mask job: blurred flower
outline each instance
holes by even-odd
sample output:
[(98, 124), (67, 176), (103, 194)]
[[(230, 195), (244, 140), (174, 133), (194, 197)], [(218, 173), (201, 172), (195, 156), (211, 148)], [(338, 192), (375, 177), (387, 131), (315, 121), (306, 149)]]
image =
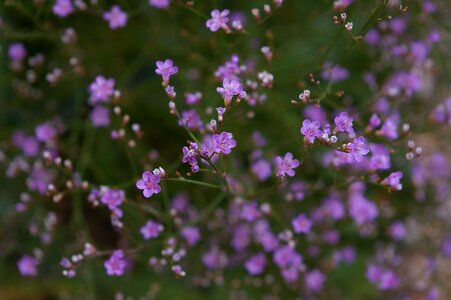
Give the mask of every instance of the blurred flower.
[(111, 29), (115, 29), (120, 28), (126, 26), (128, 18), (128, 14), (121, 10), (121, 9), (119, 5), (113, 5), (110, 10), (103, 13), (103, 18), (104, 20), (109, 22), (109, 25)]
[(145, 225), (141, 227), (140, 232), (146, 241), (147, 240), (154, 238), (157, 238), (162, 231), (163, 233), (164, 228), (163, 225), (160, 224), (152, 220), (148, 220), (146, 224)]
[(230, 11), (226, 9), (227, 10), (220, 11), (216, 9), (211, 12), (211, 19), (207, 20), (206, 25), (212, 32), (215, 32), (221, 28), (225, 27), (227, 23), (229, 20), (228, 16), (230, 12)]
[(37, 269), (38, 262), (37, 259), (31, 256), (27, 255), (25, 255), (17, 262), (17, 266), (21, 275), (24, 276), (36, 276), (38, 272)]
[(56, 1), (52, 8), (54, 14), (62, 18), (64, 18), (70, 14), (73, 13), (74, 9), (71, 0), (56, 0)]
[(124, 254), (122, 250), (115, 250), (112, 254), (109, 259), (104, 262), (104, 266), (108, 275), (111, 276), (122, 276), (124, 273), (126, 266), (127, 268), (127, 263), (124, 259)]

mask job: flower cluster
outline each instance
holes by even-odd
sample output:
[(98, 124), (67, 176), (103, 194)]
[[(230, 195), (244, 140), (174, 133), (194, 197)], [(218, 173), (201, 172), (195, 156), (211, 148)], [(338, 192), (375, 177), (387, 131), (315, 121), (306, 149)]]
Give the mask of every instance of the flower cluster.
[[(0, 169), (10, 184), (5, 184), (0, 192), (5, 217), (0, 224), (12, 231), (1, 235), (6, 272), (10, 272), (10, 257), (18, 273), (31, 281), (45, 273), (46, 281), (62, 275), (67, 278), (68, 291), (78, 291), (76, 277), (96, 285), (99, 275), (118, 283), (135, 281), (141, 274), (156, 273), (146, 296), (136, 289), (128, 296), (119, 291), (123, 284), (111, 285), (98, 296), (93, 288), (93, 298), (160, 298), (161, 277), (184, 281), (173, 288), (214, 290), (214, 285), (223, 285), (232, 299), (320, 299), (329, 297), (369, 299), (382, 290), (384, 299), (441, 299), (447, 295), (435, 275), (441, 272), (437, 263), (451, 259), (451, 237), (449, 231), (451, 164), (448, 153), (451, 104), (448, 84), (439, 80), (446, 69), (439, 44), (446, 29), (432, 28), (441, 24), (440, 4), (425, 0), (408, 8), (395, 1), (371, 1), (336, 0), (326, 4), (313, 1), (307, 7), (314, 13), (302, 19), (304, 31), (300, 36), (291, 16), (307, 9), (303, 1), (266, 0), (262, 5), (257, 1), (215, 2), (216, 8), (200, 1), (148, 0), (143, 6), (132, 0), (108, 4), (104, 1), (54, 0), (49, 6), (38, 0), (27, 6), (9, 0), (0, 18), (0, 35), (5, 37), (0, 82), (1, 96), (8, 98), (1, 110)], [(363, 287), (350, 292), (342, 283), (352, 277), (353, 284)], [(103, 264), (102, 273), (89, 271), (97, 263)], [(354, 271), (351, 277), (343, 272), (345, 264)], [(58, 274), (53, 274), (55, 262), (60, 261)], [(87, 298), (83, 290), (76, 297)]]

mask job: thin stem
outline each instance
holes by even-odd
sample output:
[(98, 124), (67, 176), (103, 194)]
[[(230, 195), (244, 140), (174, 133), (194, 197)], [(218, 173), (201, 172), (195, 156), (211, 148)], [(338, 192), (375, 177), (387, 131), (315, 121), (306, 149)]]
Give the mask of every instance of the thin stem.
[(226, 197), (226, 193), (224, 192), (221, 193), (216, 196), (216, 197), (210, 204), (202, 213), (198, 218), (193, 221), (192, 221), (191, 225), (195, 225), (199, 223), (208, 218), (213, 211), (219, 206)]
[(148, 205), (147, 205), (132, 201), (125, 201), (124, 203), (133, 207), (137, 208), (146, 212), (150, 214), (156, 218), (162, 221), (166, 220), (165, 219), (165, 218), (159, 211)]
[(183, 177), (180, 177), (176, 178), (164, 178), (164, 180), (169, 181), (184, 182), (202, 186), (218, 189), (224, 189), (221, 186), (204, 182), (187, 179)]

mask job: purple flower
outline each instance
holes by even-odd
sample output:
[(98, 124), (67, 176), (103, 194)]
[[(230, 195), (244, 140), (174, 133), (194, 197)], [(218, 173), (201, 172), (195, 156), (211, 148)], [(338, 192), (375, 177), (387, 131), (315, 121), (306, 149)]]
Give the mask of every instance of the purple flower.
[(345, 210), (343, 205), (341, 201), (337, 199), (333, 198), (329, 198), (322, 203), (321, 209), (325, 216), (333, 219), (336, 220), (342, 219), (345, 215)]
[(304, 136), (304, 141), (310, 144), (314, 142), (315, 138), (320, 136), (323, 134), (322, 133), (319, 128), (320, 128), (320, 123), (317, 121), (313, 121), (313, 122), (308, 119), (305, 119), (302, 124), (302, 128), (301, 126), (300, 131)]
[(403, 173), (401, 171), (397, 171), (390, 174), (388, 177), (383, 180), (382, 181), (381, 183), (390, 187), (394, 189), (395, 190), (400, 190), (402, 189), (402, 185), (400, 182), (401, 178), (403, 177)]
[(155, 73), (162, 76), (162, 78), (165, 85), (169, 82), (170, 76), (174, 75), (178, 73), (178, 67), (174, 65), (173, 61), (171, 59), (167, 59), (164, 61), (157, 61), (156, 64), (157, 68), (155, 69)]
[(380, 36), (380, 35), (377, 29), (370, 29), (366, 34), (364, 38), (364, 40), (367, 44), (372, 45), (376, 45), (378, 42), (379, 44)]
[(348, 146), (349, 151), (357, 162), (361, 162), (363, 160), (363, 156), (367, 155), (369, 152), (369, 147), (366, 140), (363, 136), (362, 136), (355, 138)]
[(48, 142), (52, 140), (56, 137), (57, 132), (55, 128), (53, 126), (46, 122), (37, 126), (35, 129), (35, 134), (38, 141), (44, 142)]
[(71, 2), (71, 0), (56, 0), (56, 3), (53, 5), (52, 10), (54, 14), (62, 18), (66, 17), (74, 11), (74, 8)]
[(241, 83), (236, 80), (223, 79), (223, 86), (217, 88), (217, 92), (220, 93), (223, 98), (225, 102), (227, 108), (230, 104), (233, 97), (233, 96), (238, 95), (239, 98), (243, 98), (246, 97), (246, 93), (243, 88), (241, 84)]
[(125, 199), (125, 193), (123, 190), (115, 189), (107, 189), (103, 194), (100, 199), (100, 202), (105, 205), (107, 205), (110, 210), (113, 211), (121, 205)]
[(401, 240), (405, 237), (406, 233), (406, 229), (403, 223), (398, 221), (390, 225), (389, 230), (389, 235), (395, 240)]
[(226, 155), (231, 153), (231, 149), (236, 147), (236, 142), (233, 138), (232, 134), (228, 132), (222, 132), (219, 134), (214, 134), (212, 137), (214, 148), (215, 153), (221, 154), (220, 153), (226, 154)]
[(105, 127), (110, 125), (110, 113), (109, 109), (101, 106), (95, 106), (93, 110), (91, 111), (90, 116), (91, 121), (94, 127)]
[(181, 234), (189, 246), (193, 246), (194, 245), (199, 241), (201, 237), (199, 228), (194, 226), (190, 226), (192, 227), (186, 227), (181, 230)]
[(299, 165), (299, 160), (295, 159), (293, 159), (293, 154), (289, 152), (285, 154), (284, 158), (283, 158), (279, 156), (276, 157), (275, 160), (277, 171), (276, 175), (280, 178), (284, 178), (286, 174), (287, 175), (291, 177), (292, 177), (296, 174), (295, 173), (293, 169), (297, 168)]
[(266, 259), (264, 254), (263, 253), (259, 253), (249, 258), (245, 263), (245, 267), (249, 274), (252, 275), (257, 275), (261, 274), (264, 270), (266, 263)]
[(139, 189), (143, 190), (143, 194), (145, 198), (150, 198), (153, 194), (157, 194), (161, 192), (161, 188), (159, 184), (161, 180), (160, 176), (156, 175), (149, 171), (145, 171), (142, 175), (142, 179), (138, 180), (136, 183), (136, 187)]
[(230, 60), (227, 61), (215, 71), (215, 77), (221, 80), (227, 79), (232, 80), (239, 80), (239, 76), (238, 75), (242, 72), (242, 68), (239, 64), (239, 56), (235, 54), (231, 56)]
[(22, 276), (36, 276), (38, 272), (37, 269), (38, 262), (37, 259), (31, 256), (27, 255), (25, 255), (17, 262), (17, 266), (19, 271)]
[(125, 259), (124, 261), (124, 254), (122, 250), (115, 250), (112, 254), (109, 259), (104, 262), (104, 266), (108, 275), (111, 276), (120, 276), (124, 274), (124, 271), (127, 266), (127, 263)]
[(213, 247), (207, 252), (202, 255), (202, 261), (205, 266), (210, 269), (221, 269), (225, 267), (227, 263), (228, 260), (226, 254), (218, 249), (217, 247)]
[(388, 118), (384, 123), (381, 128), (380, 131), (380, 135), (381, 135), (389, 139), (394, 140), (398, 138), (397, 125), (397, 124), (392, 118)]
[(299, 214), (295, 219), (293, 219), (291, 223), (294, 229), (294, 232), (299, 233), (304, 233), (306, 234), (310, 232), (311, 230), (312, 225), (312, 221), (303, 214)]
[(353, 125), (353, 118), (349, 117), (348, 114), (349, 113), (343, 112), (338, 115), (340, 116), (335, 117), (334, 121), (336, 126), (335, 131), (338, 132), (345, 132), (352, 133), (354, 132)]
[(220, 11), (216, 9), (211, 12), (211, 19), (207, 20), (206, 25), (206, 27), (210, 29), (213, 33), (217, 31), (221, 28), (227, 28), (227, 23), (229, 19), (228, 16), (230, 12), (230, 11), (226, 9), (227, 10)]
[(378, 210), (376, 206), (372, 201), (368, 200), (358, 193), (353, 193), (349, 199), (349, 214), (359, 226), (365, 223), (373, 221), (378, 215)]
[(275, 251), (274, 254), (273, 259), (276, 264), (277, 265), (281, 268), (285, 268), (291, 266), (300, 266), (300, 263), (301, 265), (303, 259), (301, 255), (296, 252), (292, 247), (287, 246), (283, 246)]
[(9, 46), (8, 53), (9, 58), (13, 61), (19, 61), (23, 60), (26, 56), (27, 55), (27, 51), (23, 43), (14, 43)]
[(182, 148), (183, 155), (182, 162), (184, 163), (188, 163), (191, 165), (191, 169), (195, 174), (199, 169), (198, 163), (197, 159), (199, 155), (198, 151), (199, 149), (197, 144), (195, 143), (190, 143), (189, 147), (186, 147), (186, 146)]
[(198, 103), (202, 98), (202, 93), (198, 92), (194, 92), (196, 93), (185, 93), (185, 102), (189, 105), (194, 105)]
[(378, 285), (379, 289), (383, 290), (387, 290), (396, 288), (399, 284), (399, 279), (397, 275), (391, 270), (386, 270), (380, 275)]
[(145, 240), (148, 240), (153, 238), (157, 238), (162, 231), (163, 233), (164, 228), (163, 225), (160, 224), (152, 220), (148, 220), (146, 224), (140, 228), (140, 232)]
[(23, 141), (20, 146), (25, 156), (31, 157), (37, 155), (39, 151), (39, 145), (38, 140), (31, 136), (30, 137), (26, 137)]
[(322, 77), (327, 80), (329, 80), (332, 82), (338, 82), (347, 79), (349, 76), (349, 71), (346, 69), (338, 65), (333, 65), (329, 62), (328, 62), (324, 64), (324, 69), (322, 73)]
[(255, 220), (261, 216), (257, 202), (253, 201), (254, 202), (245, 202), (242, 206), (240, 213), (240, 217), (244, 220), (251, 222)]
[(270, 177), (271, 175), (271, 164), (267, 161), (263, 159), (260, 159), (251, 165), (252, 172), (260, 181), (264, 181)]
[(111, 78), (107, 79), (103, 76), (97, 76), (94, 82), (91, 83), (89, 87), (90, 96), (90, 100), (92, 104), (95, 104), (99, 102), (108, 102), (109, 98), (109, 97), (113, 95), (114, 91), (115, 80)]
[(305, 278), (305, 282), (308, 288), (313, 291), (320, 291), (322, 288), (326, 278), (325, 277), (321, 271), (320, 273), (320, 271), (316, 269), (306, 273)]
[(169, 6), (171, 1), (169, 0), (149, 0), (149, 5), (150, 5), (159, 9), (163, 9), (168, 7)]
[(127, 24), (128, 16), (124, 11), (122, 11), (119, 5), (113, 5), (110, 10), (103, 13), (103, 18), (104, 20), (109, 22), (109, 25), (111, 29), (116, 29), (122, 27), (123, 27)]
[(185, 126), (190, 129), (202, 129), (203, 127), (203, 123), (196, 111), (195, 109), (189, 109), (191, 110), (182, 111), (181, 115), (181, 119), (179, 121), (179, 125), (181, 126)]
[(42, 195), (44, 195), (48, 190), (48, 186), (52, 181), (54, 178), (54, 173), (50, 172), (52, 171), (48, 169), (46, 169), (42, 166), (35, 165), (32, 171), (31, 171), (26, 183), (27, 183), (28, 188), (32, 191), (36, 191)]

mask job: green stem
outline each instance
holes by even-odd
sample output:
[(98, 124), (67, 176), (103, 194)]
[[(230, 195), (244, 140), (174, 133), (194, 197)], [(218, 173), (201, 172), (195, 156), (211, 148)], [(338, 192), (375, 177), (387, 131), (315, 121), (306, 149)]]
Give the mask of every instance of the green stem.
[(187, 179), (183, 177), (180, 177), (176, 178), (164, 178), (163, 180), (169, 181), (184, 182), (202, 186), (218, 189), (224, 189), (221, 186), (204, 182)]
[(226, 193), (224, 192), (221, 193), (216, 196), (216, 197), (210, 204), (202, 213), (198, 218), (193, 221), (192, 221), (191, 225), (195, 225), (199, 223), (208, 218), (208, 217), (222, 202), (226, 197)]

